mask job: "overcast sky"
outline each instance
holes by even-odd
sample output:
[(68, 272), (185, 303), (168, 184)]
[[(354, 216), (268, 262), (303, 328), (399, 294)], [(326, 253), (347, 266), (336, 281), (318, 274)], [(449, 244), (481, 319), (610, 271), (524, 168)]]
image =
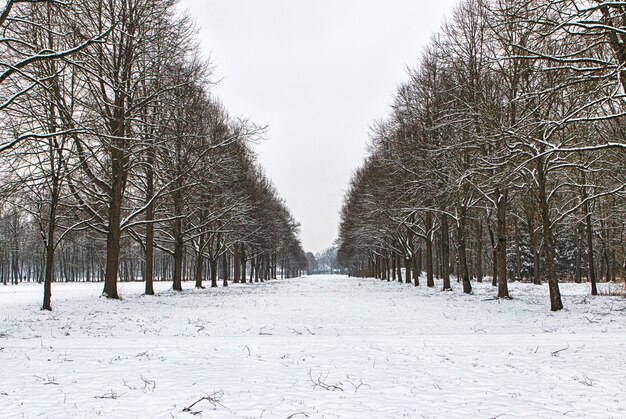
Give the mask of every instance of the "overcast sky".
[(269, 125), (268, 138), (256, 147), (261, 163), (298, 221), (302, 224), (301, 238), (306, 251), (318, 252), (332, 245), (337, 233), (340, 207), (352, 173), (361, 163), (366, 153), (369, 127), (373, 121), (386, 115), (396, 87), (407, 78), (406, 67), (416, 63), (421, 51), (446, 16), (450, 15), (456, 0), (182, 0), (182, 5), (199, 23), (201, 47), (216, 65), (216, 77), (222, 80), (215, 90), (232, 114), (250, 117), (255, 123)]

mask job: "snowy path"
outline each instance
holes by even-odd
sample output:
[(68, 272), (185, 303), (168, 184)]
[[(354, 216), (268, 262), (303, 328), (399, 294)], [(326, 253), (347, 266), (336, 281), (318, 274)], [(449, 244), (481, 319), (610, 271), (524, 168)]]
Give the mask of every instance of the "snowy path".
[[(623, 349), (626, 345), (626, 300), (610, 297), (591, 299), (585, 285), (563, 284), (566, 312), (549, 313), (546, 287), (512, 284), (513, 301), (486, 301), (494, 292), (488, 284), (477, 284), (475, 296), (463, 296), (458, 289), (451, 293), (401, 284), (336, 277), (315, 277), (176, 294), (166, 290), (170, 284), (158, 284), (158, 297), (140, 296), (143, 284), (121, 284), (124, 301), (118, 302), (98, 298), (101, 284), (67, 284), (54, 286), (55, 312), (39, 312), (40, 286), (0, 287), (0, 418), (35, 417), (66, 418), (102, 417), (113, 418), (139, 417), (276, 418), (530, 417), (626, 418), (626, 365)], [(204, 400), (191, 409), (197, 416), (182, 410), (197, 400), (218, 391), (221, 405)]]

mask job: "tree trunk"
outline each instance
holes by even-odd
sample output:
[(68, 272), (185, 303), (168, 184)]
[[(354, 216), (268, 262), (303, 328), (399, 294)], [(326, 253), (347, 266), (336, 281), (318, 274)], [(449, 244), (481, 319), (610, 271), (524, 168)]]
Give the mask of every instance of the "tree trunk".
[(491, 222), (488, 220), (488, 229), (490, 241), (492, 248), (492, 286), (496, 287), (498, 283), (498, 259), (497, 244), (493, 227)]
[(498, 242), (496, 248), (497, 263), (498, 271), (497, 277), (498, 293), (498, 298), (509, 298), (507, 277), (506, 272), (506, 257), (507, 245), (506, 216), (508, 193), (508, 188), (501, 192), (499, 188), (496, 189), (497, 217), (497, 238)]
[[(154, 263), (154, 226), (152, 222), (154, 219), (154, 203), (150, 203), (146, 210), (146, 220), (148, 223), (146, 224), (145, 251), (145, 265), (144, 270), (145, 292), (146, 295), (154, 295), (153, 277)], [(152, 147), (149, 147), (148, 151), (147, 172), (146, 201), (149, 202), (153, 199), (154, 193), (154, 170), (153, 166), (154, 162), (154, 151)]]
[(408, 255), (405, 259), (404, 263), (405, 267), (405, 283), (407, 284), (411, 284), (412, 282), (411, 276), (412, 272), (412, 265), (413, 257), (410, 256), (412, 255)]
[(532, 213), (528, 217), (527, 224), (528, 222), (528, 230), (530, 242), (530, 246), (533, 257), (533, 284), (537, 285), (541, 285), (541, 256), (538, 241), (537, 233), (535, 227), (535, 212), (533, 207)]
[(106, 265), (103, 295), (108, 298), (113, 299), (119, 299), (117, 287), (118, 273), (121, 242), (121, 217), (123, 194), (124, 184), (122, 171), (124, 170), (121, 156), (117, 156), (120, 152), (113, 152), (114, 159), (113, 164), (114, 169), (113, 174), (114, 181), (112, 187), (109, 206), (109, 216), (108, 223)]
[[(595, 296), (599, 295), (598, 294), (597, 283), (595, 271), (593, 248), (593, 237), (592, 216), (587, 198), (586, 188), (583, 186), (582, 190), (583, 206), (583, 210), (585, 213), (585, 218), (586, 236), (588, 252), (588, 265), (589, 279), (591, 283), (591, 294)], [(583, 177), (583, 183), (585, 178)]]
[[(175, 236), (174, 251), (174, 263), (173, 286), (173, 291), (182, 291), (182, 277), (183, 265), (184, 249), (184, 245), (182, 239), (178, 237), (177, 239)], [(180, 221), (179, 219), (174, 222)]]
[(477, 282), (482, 283), (484, 275), (483, 270), (483, 222), (482, 218), (479, 218), (477, 223), (476, 254), (476, 278)]
[(204, 272), (203, 274), (204, 262), (203, 251), (205, 243), (205, 235), (201, 234), (199, 238), (198, 252), (196, 256), (195, 271), (194, 273), (195, 277), (195, 287), (199, 289), (205, 288), (203, 285), (203, 278)]
[(242, 283), (246, 283), (247, 279), (246, 272), (246, 268), (247, 262), (246, 258), (245, 245), (241, 242), (240, 248), (241, 254), (240, 252), (241, 264), (241, 281)]
[(128, 159), (125, 154), (125, 143), (126, 123), (123, 108), (125, 97), (118, 95), (114, 101), (116, 105), (109, 123), (111, 127), (111, 133), (114, 139), (109, 151), (111, 162), (111, 175), (112, 181), (109, 193), (109, 203), (107, 237), (107, 253), (105, 277), (103, 295), (112, 299), (119, 299), (117, 287), (120, 251), (121, 247), (121, 218), (123, 199), (127, 176), (127, 167)]
[(432, 215), (429, 213), (427, 213), (425, 218), (426, 230), (426, 258), (425, 265), (427, 280), (427, 287), (434, 287), (433, 257), (433, 250)]
[(443, 286), (443, 291), (452, 290), (450, 280), (450, 252), (449, 233), (449, 229), (448, 216), (442, 213), (441, 218), (441, 255)]
[(521, 275), (522, 268), (521, 239), (519, 223), (516, 217), (514, 220), (514, 228), (516, 240), (516, 247), (515, 252), (516, 250), (515, 278), (513, 279), (520, 281), (522, 280), (522, 273)]
[(584, 223), (577, 223), (576, 227), (574, 230), (576, 238), (576, 250), (575, 271), (575, 275), (574, 279), (576, 283), (582, 283), (582, 257), (584, 234)]
[(392, 254), (391, 259), (391, 274), (393, 281), (398, 281), (397, 275), (396, 264), (396, 255), (394, 254)]
[(45, 276), (44, 279), (44, 296), (43, 301), (42, 310), (52, 310), (51, 301), (51, 289), (52, 281), (54, 273), (54, 235), (53, 231), (54, 227), (50, 228), (49, 226), (46, 248)]
[[(46, 251), (43, 301), (42, 310), (52, 311), (51, 300), (51, 289), (54, 273), (55, 238), (57, 208), (58, 208), (60, 188), (58, 176), (53, 175), (52, 183), (51, 200), (47, 232), (46, 237)], [(53, 154), (52, 138), (50, 141), (50, 150)], [(57, 170), (53, 170), (53, 173), (58, 174)]]
[(459, 213), (459, 218), (457, 226), (459, 247), (458, 251), (459, 265), (459, 270), (458, 275), (462, 282), (463, 290), (464, 293), (469, 294), (472, 292), (472, 288), (469, 276), (469, 272), (467, 260), (466, 245), (466, 238), (465, 234), (466, 228), (466, 208), (461, 206)]
[(412, 262), (413, 268), (413, 273), (414, 285), (419, 287), (420, 283), (420, 279), (422, 268), (422, 252), (421, 245), (420, 247), (415, 254)]
[(552, 228), (551, 224), (549, 206), (546, 193), (547, 182), (543, 159), (543, 158), (537, 159), (537, 176), (539, 199), (540, 203), (543, 227), (543, 234), (545, 253), (546, 272), (549, 286), (551, 311), (557, 311), (563, 309), (559, 287), (554, 264), (555, 263), (554, 246)]
[(233, 280), (235, 284), (240, 283), (241, 281), (241, 266), (239, 249), (239, 245), (235, 243), (234, 247), (233, 266), (233, 272), (234, 276)]
[(223, 286), (226, 287), (228, 286), (228, 257), (227, 252), (224, 252), (224, 253), (222, 257), (222, 272)]
[(383, 280), (390, 282), (391, 280), (391, 275), (389, 272), (389, 259), (386, 255), (383, 259)]
[(214, 288), (218, 287), (217, 280), (217, 275), (218, 263), (217, 258), (210, 255), (210, 271), (211, 287)]

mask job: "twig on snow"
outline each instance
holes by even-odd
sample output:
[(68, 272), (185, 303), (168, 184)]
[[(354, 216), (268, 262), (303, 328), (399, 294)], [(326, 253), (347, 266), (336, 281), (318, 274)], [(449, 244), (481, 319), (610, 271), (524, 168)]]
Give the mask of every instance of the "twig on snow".
[(46, 378), (41, 377), (37, 375), (34, 375), (34, 376), (37, 380), (42, 381), (44, 385), (59, 385), (59, 383), (57, 382), (55, 377), (46, 376)]
[(115, 400), (122, 396), (122, 395), (126, 393), (119, 394), (113, 390), (112, 389), (100, 396), (96, 396), (93, 398), (100, 399), (111, 399)]
[(343, 392), (345, 390), (341, 387), (344, 383), (339, 382), (332, 384), (327, 383), (326, 381), (329, 375), (329, 371), (322, 379), (322, 373), (314, 380), (311, 374), (312, 370), (309, 370), (309, 380), (314, 384), (314, 389), (318, 387), (322, 388), (329, 391), (334, 391), (338, 390)]
[(183, 408), (182, 412), (188, 412), (197, 415), (203, 411), (193, 411), (192, 408), (199, 403), (203, 401), (207, 401), (212, 404), (214, 411), (219, 406), (223, 407), (229, 410), (228, 408), (221, 403), (222, 398), (224, 394), (223, 390), (219, 390), (209, 395), (202, 397), (187, 407)]
[(363, 386), (365, 386), (369, 388), (371, 388), (371, 386), (363, 382), (361, 378), (357, 377), (359, 381), (360, 382), (356, 384), (351, 381), (350, 380), (351, 377), (348, 375), (345, 377), (347, 378), (346, 381), (354, 387), (355, 393), (357, 393), (359, 388)]
[(294, 334), (298, 335), (302, 335), (302, 332), (299, 331), (293, 328), (289, 327), (289, 330)]
[(259, 329), (259, 335), (271, 335), (273, 334), (264, 331), (264, 329), (265, 329), (270, 326), (269, 324), (264, 326)]
[(148, 379), (141, 375), (140, 378), (141, 379), (143, 384), (142, 387), (142, 391), (145, 393), (154, 391), (156, 388), (156, 381)]
[(593, 386), (594, 379), (589, 378), (586, 374), (582, 374), (582, 378), (575, 377), (574, 380), (586, 386), (591, 387)]
[(561, 352), (562, 352), (569, 349), (569, 345), (568, 343), (567, 347), (557, 350), (553, 352), (551, 352), (551, 355), (554, 357), (558, 357), (560, 353)]

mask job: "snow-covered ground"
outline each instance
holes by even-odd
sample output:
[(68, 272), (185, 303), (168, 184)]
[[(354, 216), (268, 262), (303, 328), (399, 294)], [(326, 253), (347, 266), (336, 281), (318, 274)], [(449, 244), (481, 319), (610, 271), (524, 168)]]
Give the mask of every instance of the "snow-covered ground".
[(551, 417), (626, 418), (626, 299), (618, 297), (589, 298), (587, 285), (561, 284), (566, 311), (550, 313), (546, 286), (511, 284), (512, 301), (492, 300), (495, 291), (487, 284), (475, 284), (475, 295), (463, 295), (458, 286), (451, 292), (373, 280), (331, 276), (314, 277), (205, 290), (188, 290), (179, 294), (168, 291), (169, 284), (157, 284), (157, 297), (141, 296), (143, 283), (121, 284), (122, 302), (99, 298), (102, 284), (57, 284), (53, 290), (55, 312), (40, 312), (41, 285), (0, 286), (0, 417), (103, 418), (340, 418), (467, 417), (472, 418)]

